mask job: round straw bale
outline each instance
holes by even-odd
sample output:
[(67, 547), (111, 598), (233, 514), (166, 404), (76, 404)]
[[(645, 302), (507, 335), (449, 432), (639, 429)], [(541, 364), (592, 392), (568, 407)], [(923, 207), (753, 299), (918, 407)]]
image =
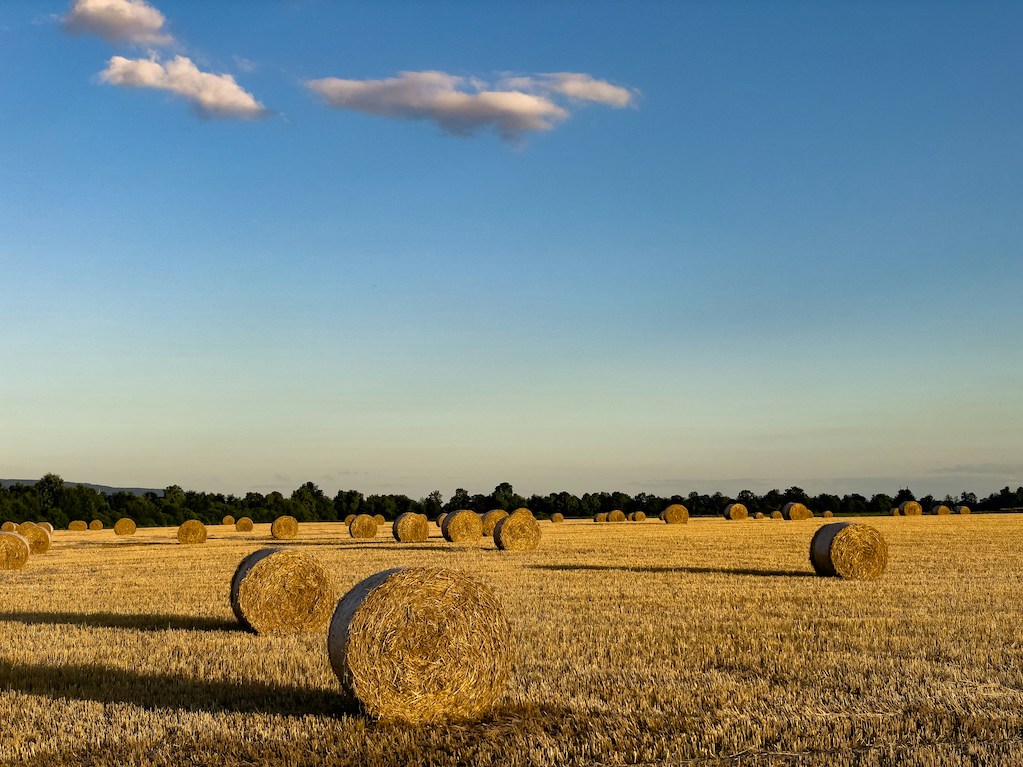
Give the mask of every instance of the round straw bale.
[(686, 524), (689, 520), (689, 511), (683, 504), (671, 504), (664, 509), (661, 517), (666, 524)]
[(68, 524), (68, 529), (72, 531), (83, 531), (88, 529), (88, 523), (83, 520), (73, 520)]
[(527, 508), (523, 507), (519, 507), (511, 512), (511, 515), (521, 514), (530, 516), (531, 517), (533, 516), (532, 512)]
[(26, 539), (29, 545), (31, 554), (44, 554), (50, 549), (51, 543), (51, 537), (47, 529), (35, 524), (31, 522), (24, 522), (17, 527), (17, 534)]
[(816, 531), (810, 543), (810, 560), (816, 573), (823, 576), (837, 576), (848, 579), (876, 579), (882, 574), (887, 563), (887, 545), (884, 538), (877, 529), (868, 525), (843, 522), (825, 524)]
[(756, 512), (755, 516), (754, 514), (754, 519), (759, 520), (761, 520), (765, 518), (765, 516), (763, 512)]
[(373, 517), (376, 522), (378, 526), (386, 524), (386, 518), (381, 514), (377, 514)]
[(429, 518), (425, 515), (412, 512), (407, 512), (398, 516), (392, 525), (392, 534), (396, 541), (406, 543), (416, 543), (426, 541), (429, 536)]
[(252, 519), (246, 516), (238, 519), (235, 523), (235, 530), (241, 532), (248, 532), (252, 531), (254, 525)]
[(827, 510), (821, 515), (825, 518), (833, 518), (834, 515), (832, 511), (828, 510)]
[(923, 511), (921, 504), (914, 500), (902, 502), (899, 507), (900, 511), (903, 516), (918, 516), (922, 515)]
[(610, 523), (617, 523), (626, 521), (626, 517), (623, 511), (615, 509), (608, 513), (607, 520)]
[(800, 520), (813, 517), (813, 513), (804, 504), (797, 502), (787, 502), (782, 508), (782, 514), (785, 519), (790, 520)]
[(14, 532), (2, 531), (0, 535), (0, 570), (10, 570), (19, 569), (26, 564), (30, 556), (31, 546), (28, 540), (23, 536)]
[(281, 540), (286, 539), (292, 539), (297, 536), (298, 528), (298, 522), (295, 517), (287, 515), (283, 515), (275, 519), (271, 525), (270, 532), (273, 539)]
[(636, 511), (631, 515), (632, 517), (631, 521), (638, 522), (644, 522), (647, 518), (645, 512), (641, 511)]
[(236, 522), (235, 518), (231, 515), (227, 515), (222, 518), (222, 525), (227, 526), (233, 526)]
[(561, 512), (556, 512), (551, 515), (550, 520), (553, 523), (560, 523), (564, 522), (565, 517)]
[(772, 519), (783, 519), (783, 515), (781, 511), (779, 510), (775, 510), (770, 515)]
[(947, 515), (951, 514), (951, 510), (949, 506), (942, 504), (937, 504), (932, 507), (931, 513), (935, 515)]
[(492, 536), (495, 528), (499, 521), (509, 516), (507, 512), (503, 510), (492, 510), (485, 513), (482, 520), (483, 524), (482, 533), (485, 536)]
[(496, 526), (493, 535), (494, 541), (499, 549), (519, 551), (535, 550), (539, 544), (541, 533), (539, 523), (530, 515), (513, 515), (500, 519)]
[(902, 514), (901, 509), (898, 507), (893, 507), (890, 511), (891, 516), (901, 516)]
[(44, 528), (52, 535), (54, 531), (54, 526), (49, 522), (41, 522), (37, 525)]
[(356, 515), (354, 514), (349, 514), (344, 518), (344, 523), (346, 526), (351, 524), (351, 522), (355, 519)]
[(353, 520), (349, 526), (349, 533), (352, 538), (368, 539), (376, 537), (378, 524), (374, 516), (366, 514), (360, 514)]
[(232, 608), (240, 623), (246, 628), (259, 634), (287, 634), (319, 630), (328, 623), (337, 600), (337, 591), (326, 569), (320, 565), (314, 557), (294, 550), (278, 548), (264, 548), (245, 557), (238, 566), (231, 581), (230, 598)]
[(0, 532), (8, 533), (9, 532), (16, 532), (17, 525), (11, 521), (5, 521), (0, 528)]
[(192, 519), (184, 522), (178, 527), (177, 536), (180, 544), (201, 544), (205, 543), (207, 536), (207, 531), (205, 525), (199, 520)]
[(456, 543), (463, 542), (474, 542), (482, 539), (483, 523), (480, 517), (474, 512), (467, 510), (459, 510), (446, 515), (442, 527), (442, 533), (445, 540)]
[(665, 510), (664, 512), (663, 510), (659, 513), (658, 518), (660, 521), (664, 521), (665, 517)]
[(602, 512), (596, 514), (594, 518), (595, 523), (606, 523), (608, 520), (608, 515), (606, 512)]
[(437, 517), (435, 521), (438, 527), (442, 527), (444, 519), (447, 513), (442, 511)]
[(955, 513), (963, 515), (968, 515), (972, 512), (969, 506), (963, 505), (956, 505), (954, 508)]
[(365, 712), (375, 718), (413, 723), (476, 719), (486, 714), (501, 696), (509, 678), (513, 655), (509, 624), (491, 588), (460, 573), (440, 568), (399, 568), (375, 574), (356, 585), (338, 604), (330, 623), (327, 652), (333, 669), (347, 695), (357, 700)]
[(101, 519), (93, 519), (89, 524), (89, 529), (96, 531), (101, 530), (105, 527)]
[(113, 528), (116, 535), (121, 536), (133, 535), (136, 533), (137, 527), (136, 523), (130, 518), (125, 517), (117, 520)]
[(748, 518), (748, 510), (742, 503), (731, 503), (726, 506), (724, 512), (724, 518), (727, 520), (742, 520)]

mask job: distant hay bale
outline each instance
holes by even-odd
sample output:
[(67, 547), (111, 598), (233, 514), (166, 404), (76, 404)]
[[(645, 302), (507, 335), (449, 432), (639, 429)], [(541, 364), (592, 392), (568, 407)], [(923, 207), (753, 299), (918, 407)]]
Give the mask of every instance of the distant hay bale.
[(565, 519), (564, 515), (560, 512), (556, 512), (551, 515), (550, 520), (553, 523), (563, 523)]
[(54, 526), (49, 522), (41, 522), (37, 525), (44, 528), (52, 535), (54, 531)]
[(31, 522), (24, 522), (18, 526), (16, 533), (26, 539), (30, 548), (30, 553), (34, 555), (43, 554), (49, 551), (52, 539), (49, 531), (45, 528)]
[(630, 514), (631, 520), (629, 521), (638, 522), (642, 522), (646, 521), (647, 517), (644, 511), (637, 511)]
[(898, 507), (893, 507), (890, 511), (891, 516), (902, 516), (902, 512), (900, 508)]
[(287, 515), (282, 515), (274, 520), (271, 525), (270, 532), (272, 538), (276, 540), (284, 540), (296, 538), (299, 524), (295, 517)]
[(230, 526), (235, 525), (236, 519), (231, 515), (227, 515), (222, 518), (222, 525), (226, 526)]
[(827, 510), (821, 515), (825, 518), (833, 518), (834, 515), (832, 511), (828, 510)]
[(781, 511), (779, 510), (775, 510), (770, 515), (772, 519), (783, 519), (783, 515)]
[(479, 515), (469, 510), (459, 510), (446, 515), (442, 527), (442, 533), (445, 540), (455, 543), (479, 541), (482, 537), (483, 523)]
[(16, 532), (17, 526), (14, 522), (10, 521), (5, 521), (0, 528), (0, 532), (9, 533)]
[(327, 624), (337, 601), (337, 592), (327, 570), (308, 554), (288, 549), (264, 548), (245, 557), (238, 566), (231, 581), (230, 596), (231, 606), (240, 623), (246, 628), (259, 634), (290, 634), (320, 630)]
[(782, 508), (782, 517), (788, 520), (801, 520), (813, 517), (813, 513), (808, 507), (801, 503), (797, 502), (787, 502)]
[(136, 523), (130, 518), (125, 517), (117, 520), (114, 526), (114, 533), (119, 536), (135, 535), (137, 528)]
[(754, 519), (759, 520), (761, 520), (765, 518), (765, 516), (763, 512), (758, 512), (754, 515)]
[(74, 520), (69, 523), (68, 528), (71, 531), (84, 531), (88, 529), (88, 523), (83, 520)]
[(931, 513), (935, 515), (949, 515), (953, 512), (949, 506), (942, 504), (937, 504), (932, 507)]
[(971, 510), (969, 506), (963, 505), (957, 505), (954, 507), (955, 513), (962, 515), (967, 515), (971, 514)]
[(727, 520), (743, 520), (748, 518), (748, 510), (742, 503), (730, 503), (725, 507), (724, 514), (724, 518)]
[(458, 572), (443, 569), (409, 567), (382, 571), (360, 582), (339, 602), (329, 625), (328, 654), (332, 668), (346, 693), (360, 704), (365, 713), (374, 718), (412, 723), (475, 720), (485, 715), (502, 695), (510, 673), (514, 649), (509, 639), (512, 630), (492, 589)]
[(836, 576), (847, 579), (865, 580), (878, 578), (883, 572), (887, 563), (887, 545), (884, 538), (878, 530), (868, 525), (843, 522), (825, 524), (817, 530), (810, 543), (810, 560), (816, 573), (823, 576)]
[(483, 515), (482, 521), (483, 525), (482, 532), (483, 536), (492, 536), (495, 528), (499, 521), (509, 516), (508, 512), (501, 510), (492, 510)]
[(386, 524), (386, 518), (381, 514), (377, 514), (373, 516), (373, 517), (376, 522), (378, 526)]
[(348, 514), (344, 519), (344, 523), (346, 526), (351, 524), (351, 522), (355, 519), (356, 515), (354, 514)]
[(686, 524), (689, 520), (689, 511), (683, 504), (671, 504), (665, 508), (661, 515), (661, 519), (667, 524)]
[(235, 529), (239, 532), (248, 532), (252, 531), (254, 526), (252, 518), (246, 516), (238, 519), (235, 523)]
[(626, 521), (626, 517), (623, 511), (616, 509), (608, 513), (607, 518), (607, 522), (612, 523), (618, 523)]
[(378, 524), (374, 516), (366, 514), (358, 514), (348, 527), (351, 538), (366, 539), (376, 538)]
[(443, 524), (443, 521), (447, 513), (442, 511), (437, 517), (435, 521), (436, 525), (440, 528)]
[(93, 519), (89, 524), (89, 529), (96, 531), (104, 529), (104, 523), (99, 519)]
[(663, 510), (659, 513), (658, 518), (660, 521), (664, 521), (665, 517), (665, 510), (664, 512)]
[(501, 519), (497, 524), (493, 534), (494, 541), (500, 550), (524, 551), (535, 550), (539, 544), (541, 536), (540, 524), (530, 515), (518, 515), (514, 514)]
[(522, 514), (527, 515), (531, 517), (533, 516), (532, 512), (528, 508), (520, 507), (512, 511), (510, 515)]
[(205, 525), (199, 520), (191, 519), (193, 520), (187, 520), (180, 525), (177, 532), (177, 537), (180, 544), (204, 544), (207, 538), (207, 531)]
[(392, 525), (392, 534), (396, 541), (404, 543), (416, 543), (426, 541), (429, 536), (429, 518), (425, 515), (412, 512), (407, 512), (398, 516)]
[(29, 541), (23, 536), (15, 532), (3, 531), (0, 535), (0, 570), (12, 570), (22, 568), (30, 558), (31, 548)]
[(921, 504), (913, 500), (905, 501), (900, 504), (899, 509), (902, 516), (921, 516), (923, 512)]
[(594, 519), (594, 523), (606, 523), (608, 514), (604, 512), (595, 514)]

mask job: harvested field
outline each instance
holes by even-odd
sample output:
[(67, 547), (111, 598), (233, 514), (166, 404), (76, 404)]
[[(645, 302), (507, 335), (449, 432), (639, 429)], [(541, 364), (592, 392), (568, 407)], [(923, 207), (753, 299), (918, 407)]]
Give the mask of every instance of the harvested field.
[(260, 636), (241, 630), (229, 604), (228, 585), (239, 561), (269, 538), (269, 524), (257, 524), (251, 537), (212, 525), (201, 556), (177, 543), (175, 528), (139, 528), (134, 536), (118, 538), (112, 530), (54, 533), (50, 552), (0, 576), (0, 706), (6, 734), (0, 741), (0, 763), (42, 767), (203, 764), (374, 765), (719, 765), (1015, 765), (1023, 763), (1023, 627), (1018, 604), (1018, 575), (1023, 569), (1023, 515), (957, 515), (865, 519), (883, 533), (888, 546), (888, 565), (877, 581), (816, 577), (808, 558), (809, 541), (824, 520), (770, 525), (693, 517), (686, 525), (635, 525), (623, 536), (621, 528), (580, 519), (543, 527), (543, 547), (511, 557), (499, 555), (492, 541), (452, 548), (433, 527), (427, 542), (405, 547), (382, 528), (374, 539), (350, 539), (340, 523), (305, 524), (296, 548), (314, 554), (337, 579), (341, 594), (371, 574), (395, 567), (442, 567), (463, 571), (495, 591), (512, 629), (515, 662), (507, 690), (487, 720), (412, 726), (375, 723), (344, 700), (326, 654), (326, 633)]

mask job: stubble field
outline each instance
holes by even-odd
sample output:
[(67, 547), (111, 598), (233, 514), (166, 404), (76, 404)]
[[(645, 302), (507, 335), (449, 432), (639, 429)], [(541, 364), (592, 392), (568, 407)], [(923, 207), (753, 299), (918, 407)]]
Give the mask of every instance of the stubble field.
[(326, 632), (296, 637), (260, 637), (240, 630), (227, 602), (231, 575), (243, 556), (270, 543), (267, 524), (246, 533), (213, 526), (205, 546), (179, 546), (173, 529), (141, 529), (132, 537), (116, 537), (112, 531), (56, 532), (50, 553), (32, 558), (25, 569), (0, 574), (0, 763), (39, 765), (428, 765), (811, 764), (817, 765), (964, 764), (1023, 764), (1023, 621), (1020, 614), (1023, 518), (1017, 515), (868, 519), (889, 541), (889, 567), (879, 581), (857, 582), (814, 577), (806, 552), (821, 518), (799, 522), (692, 519), (688, 525), (544, 523), (540, 549), (529, 553), (498, 552), (490, 540), (471, 547), (445, 543), (434, 524), (424, 544), (398, 544), (383, 526), (374, 541), (352, 540), (342, 524), (303, 524), (293, 545), (313, 554), (335, 575), (340, 595), (369, 574), (404, 564), (460, 569), (494, 588), (513, 628), (514, 668), (507, 694), (485, 722), (414, 726), (369, 721), (343, 699), (326, 657)]

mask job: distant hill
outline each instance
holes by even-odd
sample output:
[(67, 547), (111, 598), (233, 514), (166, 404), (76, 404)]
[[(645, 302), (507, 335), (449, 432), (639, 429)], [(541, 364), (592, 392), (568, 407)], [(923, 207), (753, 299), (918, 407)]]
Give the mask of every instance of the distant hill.
[[(84, 486), (105, 494), (112, 494), (122, 491), (141, 496), (149, 492), (154, 492), (157, 496), (162, 497), (164, 490), (161, 488), (128, 488), (114, 487), (82, 482), (75, 482), (64, 480), (65, 486)], [(0, 479), (0, 485), (7, 487), (17, 484), (29, 486), (35, 485), (38, 479)]]

